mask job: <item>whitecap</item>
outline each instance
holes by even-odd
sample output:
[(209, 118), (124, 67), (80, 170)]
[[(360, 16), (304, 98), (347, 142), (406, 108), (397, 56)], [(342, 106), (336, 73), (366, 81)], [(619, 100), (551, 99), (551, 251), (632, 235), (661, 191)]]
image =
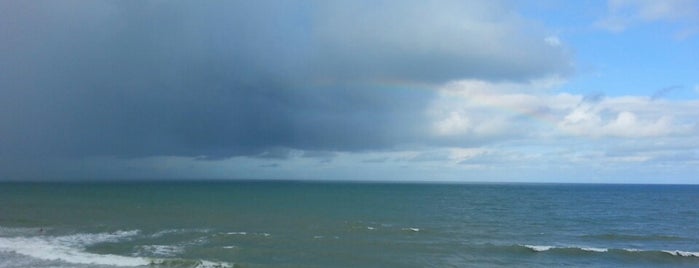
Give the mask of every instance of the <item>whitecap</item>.
[(418, 232), (421, 230), (418, 228), (410, 227), (408, 228), (404, 228), (401, 230), (407, 231)]
[(226, 263), (220, 263), (203, 260), (200, 260), (195, 267), (196, 268), (231, 268), (234, 266), (233, 265)]
[(232, 235), (247, 235), (247, 232), (228, 232), (225, 234)]
[(541, 252), (548, 251), (554, 249), (558, 249), (579, 250), (589, 252), (593, 252), (600, 253), (607, 252), (610, 250), (606, 248), (587, 247), (571, 246), (564, 246), (560, 247), (544, 245), (522, 245), (522, 246), (530, 249), (537, 252)]
[(52, 242), (58, 243), (63, 245), (72, 246), (82, 247), (91, 245), (99, 243), (111, 242), (115, 242), (130, 238), (139, 234), (141, 230), (130, 230), (126, 231), (121, 230), (110, 233), (98, 233), (94, 234), (80, 233), (71, 235), (51, 237), (49, 236), (43, 236), (44, 238), (52, 240)]
[[(150, 258), (138, 256), (124, 256), (112, 254), (101, 254), (86, 252), (86, 247), (100, 243), (117, 242), (131, 239), (140, 234), (139, 230), (118, 231), (109, 233), (83, 233), (61, 236), (33, 235), (28, 233), (23, 229), (12, 230), (12, 228), (4, 228), (10, 233), (27, 233), (23, 235), (11, 237), (0, 237), (0, 252), (19, 255), (42, 261), (61, 262), (71, 265), (101, 265), (127, 267), (135, 267), (157, 265), (166, 265), (170, 263), (193, 263), (189, 260), (158, 258)], [(172, 255), (183, 250), (183, 246), (159, 245), (146, 245), (139, 248), (149, 251), (155, 255)], [(205, 268), (224, 268), (233, 267), (231, 263), (197, 260), (194, 267)]]
[(532, 245), (522, 245), (525, 247), (535, 251), (540, 252), (547, 251), (555, 247), (552, 246), (548, 246)]
[(155, 238), (160, 237), (173, 233), (178, 233), (184, 231), (181, 229), (165, 229), (167, 230), (162, 230), (152, 234), (151, 237)]
[(262, 232), (259, 233), (255, 232), (251, 233), (243, 231), (237, 231), (233, 232), (227, 232), (222, 234), (229, 235), (239, 235), (246, 236), (244, 235), (259, 236), (268, 237), (272, 235), (270, 233)]
[(602, 248), (586, 247), (582, 247), (581, 250), (591, 252), (596, 252), (603, 253), (601, 252), (606, 252), (609, 250), (606, 248)]
[(125, 233), (80, 234), (58, 237), (48, 237), (44, 236), (30, 237), (22, 237), (0, 238), (0, 251), (11, 252), (43, 260), (56, 260), (76, 264), (104, 265), (125, 266), (140, 266), (152, 264), (154, 260), (138, 257), (132, 257), (109, 254), (100, 254), (85, 252), (83, 248), (87, 245), (102, 242), (113, 241), (119, 238), (126, 237), (132, 233)]
[(690, 257), (699, 257), (699, 252), (693, 252), (674, 250), (663, 250), (662, 252), (670, 254), (675, 256)]
[(192, 233), (207, 233), (211, 231), (210, 229), (199, 228), (196, 228), (192, 229), (167, 229), (156, 232), (150, 235), (154, 238), (160, 237), (171, 234)]
[(175, 245), (142, 245), (144, 246), (139, 246), (138, 255), (154, 256), (163, 257), (171, 257), (184, 252), (184, 247)]

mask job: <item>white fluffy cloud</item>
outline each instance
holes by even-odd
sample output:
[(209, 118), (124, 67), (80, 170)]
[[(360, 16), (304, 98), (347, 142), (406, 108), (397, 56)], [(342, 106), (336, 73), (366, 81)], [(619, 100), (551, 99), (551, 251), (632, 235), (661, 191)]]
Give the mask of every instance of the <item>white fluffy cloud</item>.
[(548, 89), (558, 83), (542, 80), (524, 84), (502, 83), (491, 83), (480, 81), (461, 81), (445, 86), (441, 91), (440, 97), (432, 103), (428, 112), (433, 119), (433, 134), (440, 137), (459, 136), (466, 138), (484, 136), (506, 139), (516, 137), (575, 136), (601, 138), (607, 137), (628, 138), (637, 138), (666, 137), (692, 134), (696, 127), (699, 116), (699, 101), (687, 101), (655, 100), (651, 98), (633, 96), (609, 97), (591, 101), (583, 95), (553, 92)]
[(498, 83), (470, 80), (451, 83), (441, 88), (439, 97), (426, 110), (432, 120), (432, 133), (437, 139), (446, 140), (447, 146), (479, 149), (479, 153), (463, 159), (460, 164), (494, 177), (512, 175), (499, 169), (515, 170), (524, 174), (530, 172), (535, 175), (556, 177), (556, 173), (576, 174), (588, 178), (617, 178), (621, 174), (634, 174), (635, 178), (659, 178), (668, 174), (681, 174), (699, 163), (699, 137), (699, 100), (672, 100), (642, 96), (589, 96), (559, 92), (553, 89), (560, 87), (561, 80), (551, 79), (520, 83)]

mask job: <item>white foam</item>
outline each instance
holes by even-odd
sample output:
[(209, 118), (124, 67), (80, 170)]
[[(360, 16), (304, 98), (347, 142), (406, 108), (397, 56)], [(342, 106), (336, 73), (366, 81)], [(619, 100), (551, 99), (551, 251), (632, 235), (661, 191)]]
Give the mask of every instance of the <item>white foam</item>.
[(699, 252), (692, 252), (675, 250), (669, 251), (671, 250), (663, 250), (662, 252), (670, 254), (675, 256), (690, 257), (699, 257)]
[(410, 227), (408, 228), (404, 228), (401, 230), (407, 231), (418, 232), (421, 230), (418, 228)]
[(603, 253), (601, 252), (606, 252), (609, 250), (606, 248), (602, 248), (586, 247), (582, 247), (584, 248), (579, 248), (584, 251), (594, 252), (598, 252)]
[(548, 251), (554, 249), (567, 249), (580, 250), (590, 252), (595, 252), (599, 253), (608, 252), (608, 248), (583, 247), (573, 246), (565, 246), (561, 247), (542, 245), (521, 245), (523, 246), (537, 252), (541, 252)]
[[(37, 234), (35, 228), (5, 228), (0, 226), (5, 235), (14, 234), (20, 236), (8, 237), (0, 237), (0, 252), (24, 256), (43, 261), (57, 261), (71, 264), (119, 266), (124, 267), (132, 267), (167, 264), (171, 261), (177, 262), (177, 259), (158, 259), (135, 256), (123, 256), (111, 254), (97, 254), (84, 251), (86, 247), (95, 244), (109, 242), (116, 242), (130, 239), (139, 234), (140, 230), (120, 231), (109, 233), (84, 233), (62, 236), (50, 236)], [(148, 245), (139, 247), (155, 255), (173, 255), (184, 250), (183, 246), (157, 245)], [(233, 264), (222, 262), (215, 262), (204, 260), (197, 260), (195, 268), (232, 268)], [(162, 235), (180, 230), (165, 230), (158, 235)], [(194, 242), (202, 242), (202, 239), (198, 239)]]
[(369, 230), (374, 230), (377, 228), (369, 226), (366, 228)]
[[(541, 252), (546, 251), (553, 249), (578, 249), (583, 251), (594, 252), (600, 253), (609, 252), (609, 249), (605, 248), (585, 247), (557, 247), (553, 246), (531, 245), (521, 245), (523, 246), (537, 252)], [(661, 252), (675, 256), (684, 257), (695, 257), (699, 258), (699, 252), (695, 252), (675, 250), (660, 250), (659, 252)], [(657, 252), (659, 251), (653, 250), (646, 250), (640, 249), (624, 248), (623, 251), (632, 252), (644, 253), (651, 252)]]
[(165, 229), (167, 230), (162, 230), (152, 234), (151, 237), (157, 238), (168, 234), (180, 232), (183, 230), (179, 229)]
[(153, 262), (146, 258), (122, 256), (110, 254), (96, 254), (83, 251), (86, 246), (98, 243), (117, 241), (138, 234), (138, 231), (118, 231), (113, 233), (83, 234), (79, 234), (64, 236), (5, 237), (0, 237), (0, 251), (10, 252), (44, 260), (57, 260), (77, 264), (107, 265), (124, 266), (137, 266), (148, 265)]
[(130, 257), (108, 254), (97, 254), (85, 252), (80, 248), (72, 247), (34, 237), (35, 238), (25, 238), (20, 237), (16, 238), (0, 238), (0, 251), (12, 252), (43, 260), (58, 260), (70, 263), (81, 264), (106, 265), (131, 266), (136, 266), (147, 265), (152, 262), (148, 259), (136, 257)]
[(231, 268), (234, 266), (233, 265), (226, 263), (218, 263), (204, 260), (200, 260), (195, 267), (196, 268)]
[(261, 236), (268, 237), (272, 235), (269, 233), (264, 232), (258, 233), (251, 233), (243, 231), (237, 231), (233, 232), (227, 232), (222, 234), (231, 235), (248, 235)]
[(44, 238), (50, 239), (54, 241), (63, 245), (72, 246), (82, 247), (91, 245), (99, 243), (110, 242), (116, 242), (121, 240), (126, 239), (139, 234), (141, 232), (138, 230), (134, 230), (124, 231), (120, 230), (115, 232), (109, 233), (103, 233), (89, 234), (81, 233), (70, 235), (53, 237), (47, 236)]
[(139, 255), (149, 255), (163, 257), (171, 257), (183, 252), (184, 252), (184, 247), (175, 245), (145, 245), (139, 247)]
[[(675, 250), (660, 250), (660, 252), (661, 252), (675, 256), (682, 257), (695, 257), (699, 258), (699, 252), (694, 252)], [(628, 252), (657, 252), (659, 251), (651, 250), (631, 249), (625, 248), (627, 249), (622, 249)]]
[(151, 235), (151, 237), (157, 238), (158, 237), (162, 237), (162, 236), (171, 234), (176, 233), (207, 233), (211, 231), (210, 229), (198, 228), (194, 229), (167, 229), (156, 232)]
[(547, 251), (555, 247), (551, 246), (547, 246), (533, 245), (524, 245), (524, 247), (528, 248), (535, 251), (540, 252)]

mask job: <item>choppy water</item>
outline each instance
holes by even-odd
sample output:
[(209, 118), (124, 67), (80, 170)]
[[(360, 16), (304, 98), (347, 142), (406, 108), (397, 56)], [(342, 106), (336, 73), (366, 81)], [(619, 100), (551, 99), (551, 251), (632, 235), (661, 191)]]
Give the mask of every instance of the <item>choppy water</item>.
[(135, 182), (131, 183), (0, 183), (0, 267), (366, 267), (540, 267), (563, 266), (590, 267), (699, 267), (699, 186), (532, 184), (388, 184), (269, 182)]

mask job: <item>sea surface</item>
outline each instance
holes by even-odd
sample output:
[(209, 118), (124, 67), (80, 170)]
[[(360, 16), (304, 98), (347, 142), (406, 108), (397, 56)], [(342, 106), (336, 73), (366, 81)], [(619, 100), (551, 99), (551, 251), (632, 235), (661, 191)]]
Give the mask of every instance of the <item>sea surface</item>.
[(699, 186), (671, 185), (513, 184), (403, 184), (381, 183), (259, 182), (209, 182), (24, 183), (0, 183), (0, 267), (563, 267), (699, 267)]

